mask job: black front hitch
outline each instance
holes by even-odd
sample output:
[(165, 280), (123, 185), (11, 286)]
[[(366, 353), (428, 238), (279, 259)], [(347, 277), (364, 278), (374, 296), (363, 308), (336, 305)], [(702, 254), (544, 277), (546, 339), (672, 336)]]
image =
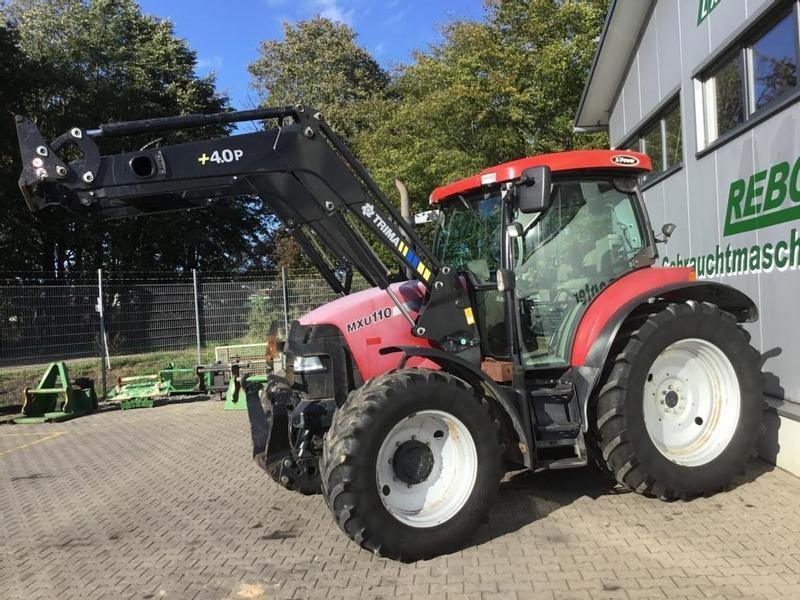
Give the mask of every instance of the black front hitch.
[(320, 491), (321, 482), (319, 464), (322, 448), (322, 438), (330, 425), (335, 406), (334, 400), (311, 400), (304, 398), (302, 393), (292, 389), (286, 380), (274, 375), (269, 375), (265, 384), (247, 382), (246, 376), (242, 378), (241, 386), (245, 392), (255, 462), (269, 474), (272, 479), (287, 489), (305, 494), (314, 494)]

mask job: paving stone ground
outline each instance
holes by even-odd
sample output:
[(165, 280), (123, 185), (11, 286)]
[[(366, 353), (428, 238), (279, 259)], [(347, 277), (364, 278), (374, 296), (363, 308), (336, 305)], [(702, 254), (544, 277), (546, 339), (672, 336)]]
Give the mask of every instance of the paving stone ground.
[(4, 600), (94, 598), (271, 600), (293, 598), (567, 599), (624, 598), (800, 598), (800, 480), (757, 460), (731, 491), (691, 502), (666, 503), (617, 491), (590, 469), (517, 475), (504, 483), (488, 524), (477, 528), (473, 544), (458, 553), (415, 564), (403, 564), (376, 557), (349, 542), (334, 525), (321, 498), (297, 496), (271, 483), (250, 461), (246, 413), (225, 411), (216, 402), (200, 402), (133, 411), (103, 413), (60, 424), (0, 427), (0, 597)]

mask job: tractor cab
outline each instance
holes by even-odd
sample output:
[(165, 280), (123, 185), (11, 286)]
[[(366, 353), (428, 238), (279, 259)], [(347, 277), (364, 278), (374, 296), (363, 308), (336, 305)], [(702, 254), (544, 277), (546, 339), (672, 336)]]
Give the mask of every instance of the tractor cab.
[[(650, 170), (649, 157), (636, 153), (599, 150), (561, 153), (524, 159), (501, 165), (433, 191), (430, 202), (441, 210), (433, 250), (440, 262), (458, 269), (468, 278), (481, 339), (482, 355), (500, 360), (516, 360), (524, 366), (553, 368), (569, 366), (571, 343), (577, 324), (592, 299), (609, 284), (633, 270), (652, 264), (656, 256), (652, 232), (636, 184), (636, 177)], [(528, 212), (511, 190), (525, 174), (535, 171), (549, 188), (543, 191), (544, 201), (536, 212)], [(503, 291), (498, 288), (498, 273), (505, 269), (513, 274), (515, 310), (506, 311)], [(519, 331), (519, 347), (515, 353), (512, 334)]]

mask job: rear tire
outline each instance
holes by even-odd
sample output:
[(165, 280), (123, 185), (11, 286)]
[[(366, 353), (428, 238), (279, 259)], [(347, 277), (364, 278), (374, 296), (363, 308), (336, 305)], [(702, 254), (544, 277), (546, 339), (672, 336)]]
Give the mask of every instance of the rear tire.
[(734, 317), (711, 304), (691, 301), (683, 304), (671, 304), (660, 312), (650, 315), (638, 329), (633, 331), (602, 382), (597, 402), (597, 428), (601, 455), (618, 482), (636, 492), (665, 499), (687, 498), (719, 491), (743, 471), (760, 432), (764, 404), (758, 352), (749, 345), (747, 333), (738, 326)]
[(353, 392), (342, 408), (337, 411), (324, 443), (322, 467), (323, 494), (336, 522), (346, 535), (364, 548), (386, 557), (406, 561), (424, 559), (461, 549), (484, 519), (495, 497), (503, 472), (497, 424), (491, 418), (486, 401), (462, 380), (443, 372), (421, 369), (404, 369), (384, 375)]

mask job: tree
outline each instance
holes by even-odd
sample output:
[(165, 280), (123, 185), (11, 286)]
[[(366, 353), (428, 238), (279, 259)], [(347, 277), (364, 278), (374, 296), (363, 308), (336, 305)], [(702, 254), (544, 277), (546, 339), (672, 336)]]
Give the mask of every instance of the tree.
[(392, 180), (398, 177), (406, 183), (416, 208), (422, 208), (434, 187), (472, 174), (488, 166), (530, 155), (584, 147), (599, 147), (608, 144), (604, 134), (577, 136), (573, 131), (573, 119), (604, 18), (607, 0), (568, 1), (550, 0), (486, 0), (486, 17), (482, 22), (458, 21), (443, 26), (443, 41), (425, 52), (415, 52), (412, 63), (399, 69), (390, 82), (371, 57), (356, 46), (351, 28), (318, 18), (292, 26), (284, 25), (285, 41), (263, 43), (259, 60), (250, 67), (256, 86), (270, 105), (292, 104), (298, 101), (321, 108), (365, 163), (385, 193), (393, 194)]
[[(46, 136), (52, 139), (74, 125), (89, 126), (105, 122), (197, 112), (214, 112), (228, 109), (228, 99), (215, 94), (213, 77), (198, 78), (195, 73), (196, 56), (183, 41), (175, 37), (171, 22), (143, 15), (134, 0), (14, 0), (4, 11), (18, 33), (17, 50), (33, 68), (18, 67), (16, 71), (28, 86), (23, 106), (14, 108), (34, 118)], [(226, 269), (260, 261), (252, 252), (263, 216), (259, 203), (219, 203), (207, 209), (115, 223), (70, 222), (62, 217), (38, 221), (26, 216), (24, 226), (6, 242), (18, 244), (18, 254), (0, 257), (0, 270), (27, 268), (37, 262), (42, 270), (62, 272), (108, 266), (123, 270), (156, 269)], [(132, 149), (154, 140), (144, 137), (122, 140), (101, 140), (105, 154)], [(15, 211), (22, 203), (19, 191), (3, 186), (0, 196), (0, 208)], [(162, 144), (225, 132), (219, 127), (189, 133), (179, 132), (164, 135)], [(19, 165), (12, 167), (14, 179), (19, 174)]]
[(317, 16), (309, 20), (283, 24), (284, 40), (268, 40), (261, 44), (258, 59), (248, 67), (253, 79), (253, 85), (259, 92), (265, 105), (273, 106), (293, 105), (298, 103), (311, 106), (323, 112), (338, 134), (348, 139), (364, 121), (358, 110), (361, 104), (381, 95), (389, 82), (389, 76), (367, 51), (357, 45), (355, 32), (348, 25)]
[(273, 232), (270, 248), (270, 255), (272, 256), (275, 266), (281, 268), (310, 268), (311, 264), (300, 246), (294, 239), (288, 231), (281, 227)]
[(30, 235), (29, 229), (31, 220), (30, 215), (21, 197), (17, 183), (19, 173), (18, 160), (18, 150), (13, 120), (11, 115), (22, 110), (30, 93), (31, 87), (25, 74), (31, 70), (26, 58), (18, 46), (20, 32), (10, 23), (4, 23), (0, 14), (0, 89), (0, 209), (4, 215), (0, 222), (0, 271), (13, 261), (14, 269), (31, 270), (36, 268), (40, 251), (38, 237)]
[(608, 7), (608, 0), (487, 0), (490, 26), (498, 32), (502, 47), (507, 49), (505, 66), (513, 76), (514, 87), (517, 94), (510, 106), (511, 117), (523, 133), (527, 145), (536, 153), (582, 148), (607, 146), (606, 134), (593, 135), (577, 134), (573, 131), (574, 117), (586, 80)]
[(586, 147), (600, 147), (608, 144), (605, 135), (577, 136), (571, 127), (605, 13), (606, 1), (507, 0), (486, 2), (486, 22), (455, 22), (443, 27), (443, 42), (427, 52), (416, 52), (413, 63), (401, 69), (385, 98), (372, 103), (372, 127), (363, 128), (355, 140), (356, 148), (386, 190), (394, 177), (402, 178), (419, 208), (435, 186), (472, 174), (491, 165), (529, 155)]
[[(259, 93), (265, 106), (291, 106), (299, 103), (320, 110), (339, 136), (350, 142), (357, 132), (370, 125), (372, 103), (383, 95), (389, 82), (389, 76), (368, 52), (357, 45), (355, 32), (348, 26), (319, 16), (309, 20), (283, 24), (284, 40), (267, 40), (261, 44), (258, 59), (248, 67), (252, 77), (252, 85)], [(307, 267), (309, 263), (298, 245), (283, 227), (271, 231), (271, 240), (267, 246), (275, 264), (287, 268)]]
[(524, 149), (516, 132), (506, 118), (508, 88), (503, 70), (499, 67), (504, 56), (496, 32), (483, 23), (457, 22), (443, 28), (444, 42), (426, 53), (419, 52), (414, 55), (414, 62), (400, 71), (386, 99), (372, 103), (373, 126), (365, 129), (357, 136), (355, 142), (359, 155), (364, 159), (383, 188), (388, 190), (394, 177), (398, 177), (405, 182), (412, 197), (419, 207), (435, 186), (469, 175), (487, 166), (522, 155)]

